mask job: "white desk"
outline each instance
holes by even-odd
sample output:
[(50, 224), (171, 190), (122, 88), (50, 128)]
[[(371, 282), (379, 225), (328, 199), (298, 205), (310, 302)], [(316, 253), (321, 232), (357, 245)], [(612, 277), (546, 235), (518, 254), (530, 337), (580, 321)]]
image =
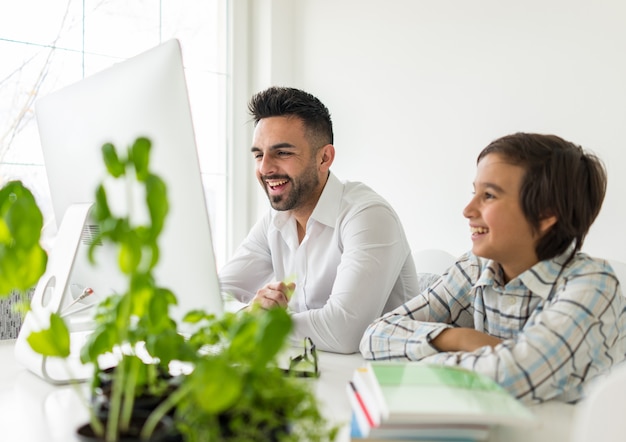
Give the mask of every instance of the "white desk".
[[(76, 428), (87, 421), (88, 415), (85, 407), (80, 403), (79, 396), (72, 386), (52, 386), (20, 366), (16, 361), (13, 353), (14, 341), (0, 341), (0, 437), (3, 442), (69, 442), (77, 440), (74, 433)], [(321, 376), (316, 382), (316, 392), (322, 403), (324, 414), (334, 422), (345, 424), (337, 442), (346, 442), (350, 440), (348, 427), (351, 411), (345, 387), (355, 368), (364, 362), (360, 355), (342, 355), (319, 352)], [(531, 408), (539, 418), (536, 428), (495, 428), (490, 436), (489, 441), (518, 442), (526, 441), (541, 442), (564, 442), (570, 440), (570, 429), (574, 407), (559, 403), (547, 403)]]

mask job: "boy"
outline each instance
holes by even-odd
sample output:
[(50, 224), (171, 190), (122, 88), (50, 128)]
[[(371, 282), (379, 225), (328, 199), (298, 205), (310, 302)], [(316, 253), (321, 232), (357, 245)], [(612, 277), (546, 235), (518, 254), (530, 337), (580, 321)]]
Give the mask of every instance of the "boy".
[(430, 288), (369, 326), (360, 344), (360, 350), (366, 359), (402, 359), (461, 366), (491, 376), (516, 397), (529, 404), (554, 399), (567, 402), (579, 401), (590, 381), (624, 359), (626, 351), (626, 323), (625, 304), (617, 277), (605, 261), (592, 258), (580, 252), (583, 241), (603, 202), (607, 181), (604, 166), (597, 157), (556, 136), (519, 133), (495, 140), (478, 155), (474, 195), (462, 213), (469, 221), (473, 245), (471, 252), (464, 255)]

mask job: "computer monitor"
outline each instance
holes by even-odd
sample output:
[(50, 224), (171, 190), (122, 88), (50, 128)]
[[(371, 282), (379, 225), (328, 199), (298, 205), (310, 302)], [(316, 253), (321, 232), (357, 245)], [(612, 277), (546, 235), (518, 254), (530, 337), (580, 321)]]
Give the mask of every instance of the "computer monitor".
[[(35, 109), (55, 217), (62, 221), (50, 254), (48, 268), (35, 290), (31, 310), (25, 319), (16, 347), (16, 355), (28, 368), (51, 382), (59, 383), (78, 377), (89, 377), (89, 367), (72, 367), (68, 374), (63, 362), (41, 359), (28, 346), (25, 339), (41, 320), (37, 318), (53, 311), (61, 313), (70, 327), (72, 339), (72, 357), (78, 357), (79, 350), (94, 325), (91, 319), (94, 305), (111, 293), (123, 293), (128, 284), (118, 268), (116, 251), (107, 245), (97, 246), (95, 267), (88, 262), (87, 251), (95, 226), (89, 215), (97, 184), (105, 178), (106, 171), (101, 152), (102, 145), (109, 142), (125, 151), (139, 136), (149, 138), (152, 143), (150, 168), (165, 180), (170, 208), (159, 242), (161, 254), (154, 275), (158, 285), (173, 290), (179, 301), (173, 312), (175, 319), (182, 319), (183, 314), (191, 309), (200, 308), (219, 315), (223, 311), (206, 202), (202, 183), (180, 47), (178, 40), (171, 40), (148, 51), (40, 99), (35, 105)], [(108, 190), (108, 198), (112, 205), (126, 202), (127, 195), (122, 185), (117, 191)], [(75, 301), (88, 287), (94, 294), (80, 301)]]

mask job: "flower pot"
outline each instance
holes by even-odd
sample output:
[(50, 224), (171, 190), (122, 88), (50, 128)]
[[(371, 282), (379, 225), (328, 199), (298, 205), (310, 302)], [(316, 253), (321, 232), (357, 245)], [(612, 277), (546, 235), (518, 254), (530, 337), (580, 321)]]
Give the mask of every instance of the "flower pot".
[[(171, 417), (165, 416), (157, 425), (150, 438), (145, 439), (150, 442), (182, 442), (182, 437), (175, 427), (174, 422)], [(131, 419), (130, 427), (126, 433), (119, 435), (118, 442), (133, 442), (144, 441), (140, 437), (141, 430), (150, 413), (137, 411)], [(79, 440), (85, 442), (104, 442), (106, 438), (98, 436), (94, 433), (93, 429), (89, 423), (79, 427), (76, 431)], [(103, 424), (106, 428), (106, 420), (102, 420)]]
[[(119, 442), (140, 441), (140, 434), (145, 422), (153, 411), (175, 390), (180, 379), (165, 373), (160, 373), (159, 378), (164, 382), (165, 390), (156, 395), (145, 393), (135, 397), (133, 402), (130, 426), (126, 434), (118, 434)], [(111, 396), (116, 367), (110, 367), (97, 374), (95, 386), (92, 392), (91, 405), (96, 417), (100, 420), (105, 428), (109, 417)], [(172, 409), (157, 425), (149, 441), (158, 441), (173, 442), (182, 441), (182, 437), (176, 429), (173, 419), (174, 409)], [(104, 441), (104, 437), (98, 437), (94, 432), (91, 424), (87, 423), (77, 429), (77, 435), (81, 441)]]
[[(112, 382), (115, 366), (102, 371), (98, 377), (98, 384), (91, 399), (92, 405), (95, 410), (98, 417), (105, 418), (109, 410)], [(161, 373), (160, 378), (169, 385), (161, 395), (143, 394), (135, 397), (133, 408), (136, 411), (150, 413), (167, 398), (167, 396), (177, 388), (180, 381), (180, 377), (174, 377), (165, 373)], [(173, 416), (175, 409), (168, 411), (168, 415)]]

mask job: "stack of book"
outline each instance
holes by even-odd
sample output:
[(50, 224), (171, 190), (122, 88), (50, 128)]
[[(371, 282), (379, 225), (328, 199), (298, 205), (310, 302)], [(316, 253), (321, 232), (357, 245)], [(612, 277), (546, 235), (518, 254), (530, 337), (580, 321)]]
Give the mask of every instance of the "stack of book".
[(490, 378), (475, 372), (456, 367), (424, 364), (417, 362), (387, 362), (373, 361), (357, 369), (347, 387), (352, 407), (352, 423), (351, 434), (353, 439), (360, 438), (394, 440), (478, 441), (487, 439), (491, 427), (498, 425), (534, 425), (534, 415), (526, 407)]

